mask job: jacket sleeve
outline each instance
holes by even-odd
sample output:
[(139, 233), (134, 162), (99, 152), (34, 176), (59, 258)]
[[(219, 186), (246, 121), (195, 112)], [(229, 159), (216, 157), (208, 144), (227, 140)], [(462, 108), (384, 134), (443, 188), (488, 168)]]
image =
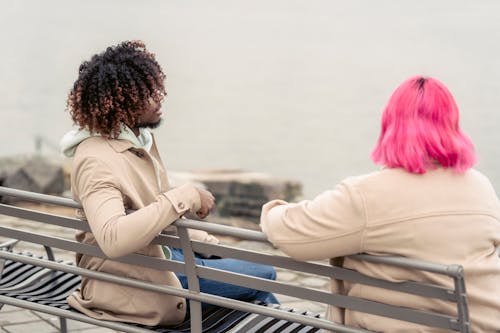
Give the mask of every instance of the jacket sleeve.
[(110, 168), (106, 166), (104, 162), (94, 158), (88, 157), (74, 166), (74, 184), (78, 199), (81, 203), (92, 232), (99, 246), (106, 255), (111, 258), (123, 256), (138, 251), (146, 246), (166, 227), (172, 223), (189, 210), (196, 211), (200, 208), (199, 194), (192, 185), (185, 185), (162, 194), (158, 195), (156, 201), (130, 214), (126, 215), (121, 189)]
[(191, 240), (199, 241), (207, 243), (215, 244), (219, 244), (219, 239), (214, 236), (215, 235), (210, 234), (205, 231), (197, 229), (188, 229), (188, 233), (190, 237)]
[(362, 246), (362, 238), (365, 226), (365, 216), (362, 197), (354, 188), (342, 182), (335, 189), (324, 192), (312, 200), (307, 200), (297, 203), (288, 203), (281, 200), (271, 201), (264, 205), (261, 214), (261, 228), (273, 244), (291, 257), (301, 260), (314, 260), (327, 259), (361, 252)]

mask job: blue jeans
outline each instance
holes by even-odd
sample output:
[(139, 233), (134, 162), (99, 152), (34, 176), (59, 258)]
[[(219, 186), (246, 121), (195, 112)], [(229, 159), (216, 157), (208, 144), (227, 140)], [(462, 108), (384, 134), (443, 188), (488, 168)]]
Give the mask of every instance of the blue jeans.
[[(245, 287), (207, 279), (199, 278), (200, 291), (206, 293), (244, 301), (249, 301), (258, 300), (268, 303), (279, 304), (279, 302), (272, 293), (265, 291), (261, 291)], [(205, 259), (196, 254), (195, 260), (197, 265), (209, 267), (252, 276), (274, 280), (276, 279), (276, 272), (274, 268), (270, 266), (230, 258), (214, 259)], [(184, 262), (184, 256), (181, 249), (171, 248), (172, 255), (171, 260)], [(187, 275), (176, 273), (180, 281), (183, 288), (188, 289)], [(211, 306), (210, 304), (201, 303), (204, 310)]]

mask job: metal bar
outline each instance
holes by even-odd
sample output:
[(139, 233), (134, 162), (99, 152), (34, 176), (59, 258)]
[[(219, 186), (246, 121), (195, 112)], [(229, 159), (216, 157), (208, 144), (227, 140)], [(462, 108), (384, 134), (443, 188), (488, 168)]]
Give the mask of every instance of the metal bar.
[[(261, 232), (250, 230), (245, 230), (240, 228), (205, 222), (201, 224), (197, 221), (185, 219), (180, 219), (173, 223), (174, 225), (187, 228), (192, 228), (202, 230), (213, 233), (217, 233), (249, 240), (268, 242), (267, 237)], [(80, 204), (71, 199), (37, 193), (0, 186), (0, 196), (3, 195), (13, 196), (21, 199), (30, 201), (48, 203), (50, 204), (76, 208), (82, 208)]]
[(415, 269), (430, 272), (436, 273), (453, 277), (458, 275), (460, 273), (458, 271), (460, 266), (456, 265), (447, 265), (425, 262), (409, 258), (392, 256), (376, 256), (365, 254), (358, 254), (349, 256), (350, 259), (360, 260), (369, 262), (385, 264), (404, 268)]
[(409, 281), (403, 282), (393, 282), (370, 277), (353, 270), (319, 263), (297, 261), (289, 257), (280, 256), (269, 254), (264, 254), (249, 250), (223, 245), (206, 243), (198, 241), (192, 241), (192, 246), (195, 252), (214, 254), (226, 258), (233, 258), (250, 261), (307, 273), (324, 276), (341, 280), (384, 288), (416, 295), (429, 297), (456, 302), (458, 298), (454, 291), (445, 287)]
[[(417, 269), (452, 276), (459, 276), (458, 267), (451, 267), (444, 265), (425, 262), (407, 258), (387, 256), (375, 256), (363, 254), (348, 256), (353, 259), (362, 260), (371, 262), (388, 264), (400, 267)], [(206, 231), (245, 239), (265, 242), (269, 242), (265, 234), (261, 232), (216, 224), (206, 222), (201, 224), (197, 221), (185, 219), (179, 219), (173, 224), (182, 227), (197, 229)], [(0, 186), (0, 195), (6, 195), (15, 196), (22, 199), (71, 207), (80, 208), (82, 206), (70, 199), (47, 195), (34, 193)]]
[(151, 244), (164, 245), (173, 247), (177, 248), (181, 248), (181, 242), (179, 237), (177, 236), (168, 235), (164, 234), (159, 234), (161, 235), (156, 236), (151, 243)]
[(51, 204), (74, 208), (81, 208), (81, 205), (72, 199), (49, 195), (37, 193), (21, 190), (0, 186), (0, 196), (4, 195), (16, 197), (28, 201), (32, 201), (34, 202)]
[[(399, 257), (380, 257), (368, 255), (355, 255), (349, 257), (355, 260), (362, 260), (377, 263), (412, 269), (416, 269), (445, 275), (454, 277), (459, 276), (461, 267), (457, 265), (449, 265), (449, 266), (431, 263)], [(178, 220), (173, 224), (181, 228), (190, 228), (208, 231), (209, 232), (264, 242), (268, 242), (266, 236), (261, 232), (246, 230), (238, 228), (208, 223), (201, 224), (197, 221), (183, 220)], [(27, 200), (47, 203), (77, 208), (81, 208), (78, 204), (70, 199), (56, 197), (0, 187), (0, 195), (13, 195)], [(56, 224), (55, 220), (65, 224), (64, 226), (75, 228), (74, 222), (79, 220), (45, 214), (46, 222)], [(348, 273), (337, 268), (332, 276), (340, 279), (339, 275)], [(184, 297), (196, 300), (198, 296), (203, 296), (203, 293)], [(25, 218), (31, 219), (34, 213), (23, 213)], [(154, 241), (161, 244), (168, 239), (163, 238), (159, 238)], [(5, 231), (7, 230), (12, 234), (16, 230), (1, 228)], [(463, 300), (466, 301), (465, 286), (464, 284)], [(55, 242), (68, 242), (56, 238)], [(227, 306), (228, 299), (224, 299), (224, 306)], [(461, 304), (463, 311), (467, 311), (465, 302), (465, 309)], [(10, 206), (0, 205), (8, 208), (12, 209)], [(381, 304), (375, 302), (378, 308)], [(12, 214), (4, 213), (7, 215), (16, 216)], [(32, 241), (38, 244), (39, 241)], [(136, 263), (133, 264), (142, 264), (142, 262)], [(70, 220), (72, 225), (68, 225)], [(36, 238), (41, 238), (38, 234)], [(201, 277), (201, 269), (199, 267)], [(41, 215), (36, 215), (40, 218)], [(339, 331), (337, 327), (335, 330)], [(309, 297), (304, 298), (309, 299)]]
[(13, 239), (11, 240), (9, 240), (1, 244), (0, 243), (0, 248), (4, 248), (9, 250), (13, 248), (19, 241), (20, 240)]
[[(241, 259), (250, 261), (259, 260), (263, 263), (296, 270), (306, 271), (310, 268), (312, 269), (311, 273), (332, 277), (338, 279), (378, 286), (382, 284), (389, 285), (392, 283), (375, 279), (371, 279), (359, 273), (332, 266), (314, 264), (296, 261), (290, 258), (280, 257), (277, 259), (265, 259), (265, 256), (248, 250), (248, 254), (244, 255), (242, 250), (234, 248), (217, 246), (212, 244), (207, 244), (200, 242), (193, 242), (194, 251), (201, 252), (210, 252), (225, 257), (236, 257), (237, 254), (241, 254)], [(7, 205), (0, 205), (0, 213), (27, 219), (44, 222), (66, 227), (88, 231), (91, 231), (87, 222), (78, 219), (54, 215), (50, 214)], [(393, 265), (408, 268), (423, 269), (437, 273), (455, 276), (458, 268), (450, 268), (449, 266), (426, 263), (405, 258), (393, 257), (376, 257), (368, 255), (355, 255), (350, 258)], [(424, 296), (434, 297), (447, 300), (456, 300), (458, 296), (445, 288), (437, 289), (430, 287), (426, 290), (421, 289), (413, 283), (409, 282), (403, 285), (401, 284), (392, 284), (394, 289)], [(176, 247), (180, 247), (180, 242), (178, 238), (170, 235), (159, 235), (153, 242), (153, 244), (161, 244)], [(187, 227), (194, 228), (207, 224), (194, 223), (179, 220), (179, 228)], [(239, 229), (239, 233), (246, 233), (248, 230)], [(217, 225), (217, 227), (227, 227)], [(222, 229), (218, 232), (224, 232)]]
[(0, 204), (0, 214), (6, 215), (23, 219), (41, 222), (50, 223), (50, 224), (77, 230), (81, 230), (89, 232), (91, 231), (89, 226), (86, 222), (79, 219), (63, 216), (56, 215), (38, 211), (4, 204)]
[[(360, 260), (391, 265), (406, 268), (410, 268), (452, 276), (459, 276), (458, 267), (451, 267), (444, 265), (425, 262), (407, 258), (388, 256), (375, 256), (363, 254), (349, 256), (350, 259)], [(177, 226), (202, 230), (213, 233), (237, 237), (243, 239), (265, 242), (269, 242), (265, 234), (261, 232), (216, 224), (207, 222), (201, 223), (192, 220), (184, 219), (180, 219), (173, 223)], [(34, 193), (0, 186), (0, 195), (6, 195), (15, 196), (22, 199), (71, 207), (80, 208), (82, 206), (70, 199), (47, 195)]]
[(146, 282), (81, 268), (73, 266), (36, 258), (23, 256), (18, 254), (2, 251), (0, 251), (0, 258), (3, 258), (24, 263), (61, 271), (83, 276), (90, 278), (128, 286), (150, 291), (173, 295), (232, 309), (264, 315), (273, 317), (319, 328), (338, 332), (339, 333), (370, 333), (369, 331), (363, 330), (359, 330), (333, 323), (327, 320), (305, 316), (241, 301), (203, 293), (193, 294), (186, 290), (168, 286), (151, 284)]
[(56, 261), (55, 260), (54, 254), (51, 247), (45, 245), (43, 246), (47, 254), (47, 258), (52, 261)]
[(180, 219), (176, 221), (175, 220), (174, 225), (180, 227), (196, 229), (205, 231), (210, 233), (217, 234), (234, 237), (242, 239), (262, 242), (269, 243), (265, 234), (261, 232), (224, 225), (206, 222), (201, 223), (198, 221), (186, 219)]
[[(20, 230), (13, 229), (0, 226), (0, 234), (7, 237), (21, 240), (33, 243), (57, 248), (101, 258), (109, 259), (100, 249), (99, 247), (88, 244), (81, 243), (56, 237), (43, 235)], [(168, 270), (183, 273), (185, 273), (185, 264), (174, 261), (157, 258), (134, 253), (118, 258), (110, 259), (119, 262), (151, 268), (158, 270)]]
[[(182, 227), (178, 227), (177, 230), (181, 240), (182, 249), (186, 266), (186, 273), (188, 281), (188, 290), (194, 294), (200, 294), (200, 287), (196, 267), (195, 257), (193, 251), (191, 247), (190, 238), (187, 229)], [(189, 301), (190, 310), (190, 314), (191, 332), (198, 333), (202, 333), (202, 311), (201, 302), (194, 300)]]
[[(86, 221), (74, 218), (63, 216), (50, 214), (48, 213), (19, 207), (2, 204), (0, 204), (0, 213), (5, 215), (33, 221), (41, 222), (82, 231), (91, 232), (90, 227)], [(178, 237), (166, 234), (161, 234), (152, 241), (152, 244), (158, 244), (169, 245), (175, 247), (181, 247), (180, 242)]]
[(60, 332), (63, 333), (67, 333), (67, 322), (65, 317), (59, 317), (60, 325)]
[(99, 326), (129, 333), (150, 333), (155, 331), (140, 328), (125, 324), (110, 321), (98, 320), (80, 313), (67, 310), (63, 310), (58, 308), (39, 304), (32, 302), (9, 297), (7, 296), (0, 295), (0, 304), (6, 304), (31, 310), (50, 314), (62, 318), (66, 318)]
[(449, 329), (454, 327), (454, 321), (456, 318), (441, 314), (436, 314), (414, 309), (395, 306), (351, 296), (347, 296), (295, 286), (291, 286), (280, 282), (253, 277), (251, 277), (241, 274), (220, 270), (208, 267), (197, 266), (200, 278), (215, 280), (256, 289), (270, 291), (309, 300), (333, 305), (339, 307), (401, 320), (433, 327)]
[(458, 322), (459, 329), (461, 333), (470, 333), (470, 324), (468, 306), (466, 291), (464, 276), (462, 270), (460, 275), (454, 278), (455, 289), (456, 289), (459, 297), (457, 302)]
[[(72, 241), (43, 236), (26, 232), (0, 227), (0, 231), (4, 234), (8, 234), (9, 236), (21, 239), (44, 244), (48, 244), (55, 247), (67, 249), (96, 256), (101, 256), (105, 257), (97, 247)], [(301, 289), (298, 287), (284, 285), (280, 291), (273, 288), (269, 289), (269, 291), (283, 293), (302, 298), (309, 299), (311, 296), (308, 289), (301, 288), (305, 291), (303, 293), (296, 291)], [(145, 260), (154, 260), (151, 264), (151, 268), (158, 268), (158, 264), (165, 264), (164, 260), (147, 257), (139, 255), (134, 255), (140, 257), (131, 263), (129, 260), (123, 260), (124, 258), (120, 258), (125, 262), (135, 264), (146, 266), (149, 263)], [(238, 281), (233, 284), (242, 284), (246, 286), (250, 284), (254, 284), (254, 288), (258, 289), (262, 289), (262, 283), (257, 283), (253, 280), (242, 283), (239, 281), (245, 279), (245, 276), (239, 276)], [(215, 279), (227, 282), (227, 277), (223, 276), (204, 276), (202, 273), (202, 277)], [(195, 273), (191, 277), (191, 282), (195, 287), (198, 282), (194, 277)], [(192, 266), (188, 262), (188, 267), (194, 267), (194, 256)], [(328, 303), (330, 302), (327, 300), (316, 299), (320, 301)], [(271, 282), (267, 280), (263, 280), (263, 284)], [(12, 233), (10, 234), (6, 233), (8, 229)], [(85, 248), (92, 250), (87, 252)], [(184, 264), (178, 264), (184, 268)], [(296, 292), (291, 292), (294, 288)], [(64, 246), (64, 244), (69, 244), (68, 246)], [(207, 268), (201, 268), (202, 271)], [(187, 250), (188, 253), (192, 250)], [(176, 269), (169, 268), (175, 271)], [(342, 306), (342, 304), (337, 305)]]
[[(381, 287), (389, 288), (422, 296), (425, 296), (448, 300), (456, 301), (458, 297), (455, 292), (449, 290), (443, 287), (431, 286), (422, 286), (414, 282), (396, 283), (390, 282), (368, 277), (357, 272), (337, 267), (313, 263), (300, 262), (290, 258), (266, 255), (247, 250), (243, 250), (232, 247), (210, 244), (199, 242), (193, 242), (194, 251), (201, 252), (208, 252), (219, 255), (223, 257), (236, 257), (244, 260), (255, 261), (267, 264), (321, 275), (343, 280)], [(13, 214), (20, 217), (53, 223), (57, 225), (74, 227), (77, 224), (81, 229), (84, 225), (86, 230), (89, 230), (87, 222), (72, 218), (57, 216), (45, 213), (27, 210), (22, 208), (0, 205), (0, 213)], [(169, 235), (160, 235), (152, 242), (155, 244), (163, 244), (176, 247), (180, 247), (180, 243), (179, 238)], [(384, 263), (401, 264), (400, 258), (392, 257), (377, 257), (358, 255), (357, 257), (364, 260), (373, 261)], [(410, 263), (409, 259), (404, 258), (403, 264), (409, 268), (413, 268), (414, 263)], [(33, 234), (29, 241), (41, 243), (37, 234)], [(64, 249), (85, 253), (83, 250), (69, 247), (64, 247)], [(145, 266), (143, 259), (132, 263)], [(92, 253), (91, 255), (106, 257), (101, 253)], [(16, 236), (11, 233), (9, 237), (21, 239), (21, 236)], [(61, 245), (57, 245), (52, 241), (50, 246), (61, 247)], [(73, 242), (74, 246), (79, 247), (78, 243)], [(184, 272), (177, 268), (176, 272)], [(157, 268), (154, 264), (151, 268)]]

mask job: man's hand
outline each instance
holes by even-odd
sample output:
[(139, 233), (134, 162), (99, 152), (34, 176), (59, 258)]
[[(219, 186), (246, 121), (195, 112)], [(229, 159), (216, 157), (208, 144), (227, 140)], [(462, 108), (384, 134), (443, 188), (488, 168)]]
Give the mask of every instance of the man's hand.
[(215, 199), (213, 195), (208, 191), (200, 188), (196, 188), (199, 194), (200, 198), (201, 205), (200, 209), (196, 212), (196, 215), (201, 219), (203, 219), (209, 215), (210, 211), (213, 207), (215, 202)]

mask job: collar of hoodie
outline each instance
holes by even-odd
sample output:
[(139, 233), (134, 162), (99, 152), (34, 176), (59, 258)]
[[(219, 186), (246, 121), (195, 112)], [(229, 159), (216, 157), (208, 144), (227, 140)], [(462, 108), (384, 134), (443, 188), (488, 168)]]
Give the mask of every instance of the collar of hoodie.
[[(149, 129), (140, 127), (138, 136), (136, 136), (132, 130), (122, 123), (120, 135), (116, 139), (127, 140), (137, 149), (144, 149), (150, 156), (153, 163), (157, 180), (159, 191), (161, 191), (162, 186), (161, 182), (159, 162), (150, 153), (153, 142), (153, 138)], [(79, 144), (89, 137), (100, 135), (92, 133), (87, 130), (76, 130), (78, 129), (67, 132), (60, 141), (60, 149), (63, 154), (68, 157), (73, 157)]]
[[(121, 131), (117, 139), (122, 139), (131, 142), (135, 148), (142, 149), (149, 153), (153, 143), (152, 135), (149, 129), (145, 128), (139, 128), (139, 136), (136, 136), (128, 126), (122, 124)], [(68, 157), (73, 157), (77, 147), (81, 142), (90, 137), (95, 136), (99, 136), (99, 134), (90, 133), (89, 131), (84, 129), (85, 130), (71, 130), (64, 135), (60, 141), (60, 149), (63, 154)]]

